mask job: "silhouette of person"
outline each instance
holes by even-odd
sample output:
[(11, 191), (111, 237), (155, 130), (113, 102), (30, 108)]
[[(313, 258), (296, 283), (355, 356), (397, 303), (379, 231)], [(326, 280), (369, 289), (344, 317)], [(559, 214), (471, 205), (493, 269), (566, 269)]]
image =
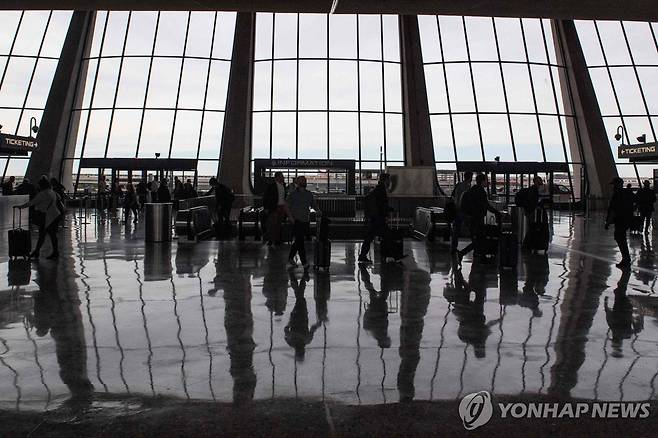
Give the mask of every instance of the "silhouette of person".
[(58, 286), (58, 266), (54, 264), (39, 264), (37, 268), (37, 282), (41, 288), (34, 296), (34, 322), (37, 336), (42, 337), (50, 333), (55, 343), (55, 350), (61, 378), (71, 392), (71, 402), (78, 403), (88, 403), (93, 392), (93, 386), (88, 378), (87, 365), (87, 349), (80, 307), (80, 301), (74, 288)]
[(645, 285), (649, 285), (654, 281), (656, 276), (655, 273), (656, 271), (654, 266), (655, 256), (652, 246), (652, 239), (648, 234), (643, 234), (639, 257), (636, 264), (642, 269), (635, 271), (635, 277)]
[[(397, 378), (397, 385), (400, 401), (405, 402), (413, 400), (415, 393), (414, 379), (417, 367), (420, 360), (420, 344), (424, 327), (424, 318), (427, 312), (431, 294), (430, 282), (431, 278), (428, 272), (420, 269), (416, 266), (409, 266), (402, 274), (402, 286), (400, 316), (400, 342), (399, 353), (401, 360)], [(388, 283), (390, 275), (382, 275), (382, 290), (387, 292), (393, 290)], [(386, 271), (391, 272), (387, 267)]]
[(465, 282), (460, 270), (459, 272), (461, 288), (461, 293), (457, 295), (453, 312), (459, 322), (458, 333), (459, 339), (468, 345), (472, 345), (474, 349), (474, 354), (476, 358), (484, 358), (486, 355), (486, 341), (491, 333), (491, 327), (499, 323), (500, 319), (487, 322), (484, 312), (484, 304), (486, 300), (486, 286), (487, 274), (483, 268), (478, 264), (474, 264), (469, 275), (469, 281)]
[(284, 329), (284, 337), (287, 344), (295, 350), (295, 360), (300, 362), (304, 360), (306, 347), (312, 341), (315, 331), (321, 326), (322, 322), (317, 322), (309, 328), (309, 324), (307, 304), (304, 294), (308, 278), (306, 273), (299, 281), (294, 271), (290, 269), (289, 273), (290, 283), (295, 295), (295, 304), (291, 312), (289, 323)]
[(325, 323), (329, 321), (328, 312), (328, 303), (331, 293), (331, 279), (328, 272), (324, 271), (318, 271), (315, 276), (314, 281), (314, 296), (316, 307), (316, 318), (318, 322)]
[(630, 275), (630, 270), (624, 270), (622, 275), (614, 291), (614, 302), (611, 308), (609, 304), (609, 297), (604, 297), (604, 306), (606, 314), (606, 321), (612, 333), (612, 346), (613, 350), (612, 357), (623, 357), (623, 341), (642, 331), (643, 327), (643, 316), (640, 314), (634, 316), (634, 308), (626, 293)]
[(390, 348), (391, 344), (391, 339), (388, 333), (388, 304), (387, 300), (389, 295), (388, 291), (377, 291), (374, 287), (371, 280), (369, 271), (364, 265), (360, 265), (359, 269), (364, 286), (369, 293), (369, 303), (363, 315), (363, 327), (377, 342), (379, 348)]
[(284, 315), (286, 309), (288, 292), (288, 279), (285, 275), (286, 265), (286, 261), (280, 257), (275, 253), (269, 253), (265, 262), (265, 272), (263, 282), (262, 292), (266, 299), (266, 306), (268, 310), (278, 316)]

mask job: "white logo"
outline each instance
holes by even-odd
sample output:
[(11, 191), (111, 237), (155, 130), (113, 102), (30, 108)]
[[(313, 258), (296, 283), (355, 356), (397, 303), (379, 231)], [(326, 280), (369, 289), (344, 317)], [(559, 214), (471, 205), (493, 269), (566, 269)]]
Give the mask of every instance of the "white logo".
[(465, 429), (469, 430), (473, 430), (488, 423), (492, 416), (493, 408), (491, 401), (491, 395), (486, 391), (482, 391), (470, 394), (465, 396), (460, 403), (459, 408), (459, 413), (464, 425)]

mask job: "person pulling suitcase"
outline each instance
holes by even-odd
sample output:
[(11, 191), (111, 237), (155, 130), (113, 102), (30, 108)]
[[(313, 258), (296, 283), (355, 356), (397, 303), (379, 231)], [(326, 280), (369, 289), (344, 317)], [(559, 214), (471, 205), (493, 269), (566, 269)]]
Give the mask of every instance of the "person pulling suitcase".
[(313, 208), (318, 215), (322, 215), (312, 193), (307, 190), (307, 180), (303, 175), (297, 178), (295, 190), (291, 192), (287, 199), (288, 209), (288, 213), (293, 223), (293, 227), (294, 241), (291, 247), (288, 259), (289, 261), (289, 267), (293, 267), (297, 266), (295, 259), (296, 255), (299, 254), (300, 261), (305, 270), (309, 267), (306, 256), (305, 245), (305, 237), (309, 226), (310, 216), (310, 209)]

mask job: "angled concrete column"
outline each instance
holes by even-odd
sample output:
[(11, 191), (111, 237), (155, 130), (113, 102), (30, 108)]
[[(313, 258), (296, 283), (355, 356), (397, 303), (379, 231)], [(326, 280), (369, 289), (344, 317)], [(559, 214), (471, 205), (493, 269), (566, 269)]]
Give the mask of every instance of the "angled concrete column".
[(84, 93), (84, 80), (79, 80), (86, 77), (86, 67), (82, 67), (82, 59), (89, 53), (95, 16), (95, 11), (75, 11), (72, 16), (60, 57), (54, 76), (40, 124), (37, 138), (39, 146), (37, 150), (32, 153), (26, 174), (31, 180), (35, 181), (42, 175), (60, 178), (62, 183), (67, 189), (71, 189), (72, 161), (62, 161), (66, 157), (73, 158), (79, 119), (79, 112), (72, 117), (72, 110), (75, 104), (80, 102)]
[[(558, 63), (563, 63), (566, 67), (566, 72), (560, 68), (560, 78), (565, 106), (573, 105), (575, 120), (567, 119), (567, 128), (571, 150), (572, 161), (577, 161), (577, 157), (581, 157), (585, 167), (585, 172), (589, 186), (589, 195), (596, 198), (607, 197), (611, 195), (610, 180), (617, 175), (617, 171), (593, 85), (587, 67), (583, 52), (573, 20), (552, 20), (552, 26)], [(573, 169), (576, 176), (579, 169)]]
[(404, 120), (405, 164), (411, 166), (434, 166), (435, 160), (425, 78), (417, 16), (401, 15), (399, 19), (399, 26), (402, 68), (402, 100)]
[(218, 174), (219, 180), (239, 194), (251, 194), (250, 173), (251, 139), (252, 101), (254, 62), (255, 25), (256, 17), (255, 13), (237, 13), (232, 56), (229, 78), (226, 107), (220, 154), (220, 162)]

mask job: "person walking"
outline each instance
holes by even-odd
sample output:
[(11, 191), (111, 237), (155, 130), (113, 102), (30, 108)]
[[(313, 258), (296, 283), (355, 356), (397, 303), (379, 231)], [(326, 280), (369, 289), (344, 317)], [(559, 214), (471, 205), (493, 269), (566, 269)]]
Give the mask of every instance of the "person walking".
[(453, 253), (457, 253), (460, 231), (465, 219), (465, 215), (461, 210), (461, 203), (463, 196), (471, 187), (473, 174), (469, 171), (464, 173), (464, 179), (454, 187), (451, 197), (455, 207), (455, 217), (452, 225), (451, 250)]
[(172, 201), (171, 198), (171, 194), (165, 178), (161, 179), (159, 187), (157, 191), (157, 202), (162, 203), (168, 203)]
[(214, 177), (209, 180), (211, 188), (205, 196), (214, 196), (216, 203), (216, 212), (217, 220), (226, 228), (230, 228), (231, 224), (230, 219), (230, 215), (235, 198), (235, 196), (229, 187), (221, 183)]
[(195, 189), (191, 179), (187, 179), (185, 184), (183, 186), (183, 198), (186, 199), (194, 198), (198, 197), (198, 195), (196, 189)]
[(134, 187), (132, 183), (128, 183), (126, 189), (125, 197), (123, 201), (124, 215), (124, 223), (128, 223), (130, 214), (131, 211), (134, 217), (132, 222), (137, 223), (138, 219), (139, 211), (139, 204), (136, 192)]
[(309, 227), (310, 215), (310, 209), (313, 208), (319, 216), (320, 212), (312, 192), (307, 190), (307, 179), (303, 176), (299, 176), (296, 181), (296, 189), (290, 193), (287, 199), (289, 213), (294, 225), (293, 228), (294, 241), (291, 247), (288, 259), (289, 267), (296, 266), (295, 256), (299, 254), (300, 261), (305, 270), (309, 267), (306, 256), (305, 245), (305, 238)]
[(139, 209), (141, 210), (146, 202), (147, 202), (148, 196), (148, 189), (146, 184), (144, 180), (142, 179), (137, 185), (136, 189), (136, 193), (138, 198), (139, 205)]
[(639, 189), (636, 195), (639, 211), (641, 215), (644, 226), (644, 233), (648, 234), (651, 223), (654, 210), (654, 205), (656, 201), (656, 195), (654, 189), (652, 188), (649, 180), (644, 180), (642, 189)]
[(379, 177), (378, 184), (364, 199), (364, 214), (367, 220), (367, 228), (364, 240), (361, 247), (358, 263), (365, 264), (371, 264), (372, 262), (368, 257), (372, 241), (378, 236), (383, 238), (386, 232), (387, 224), (386, 222), (388, 214), (391, 210), (388, 203), (388, 196), (387, 192), (390, 184), (390, 175), (386, 173), (382, 173)]
[(263, 199), (263, 205), (267, 213), (267, 222), (266, 229), (268, 246), (273, 245), (279, 245), (281, 242), (281, 228), (283, 220), (287, 216), (286, 195), (286, 188), (283, 172), (276, 172), (274, 176), (274, 182), (267, 187)]
[(473, 250), (483, 236), (483, 231), (487, 212), (493, 213), (496, 217), (498, 223), (500, 223), (501, 217), (501, 213), (489, 204), (486, 188), (488, 184), (487, 178), (485, 174), (478, 174), (476, 178), (476, 184), (467, 191), (462, 197), (462, 210), (469, 218), (469, 225), (471, 237), (471, 243), (457, 253), (459, 263), (467, 253)]
[[(533, 179), (533, 185), (530, 187), (521, 189), (517, 194), (515, 198), (516, 205), (522, 208), (527, 222), (527, 230), (531, 230), (535, 228), (534, 225), (538, 220), (542, 220), (543, 214), (542, 210), (542, 217), (537, 218), (537, 209), (543, 208), (545, 202), (541, 197), (541, 189), (544, 184), (543, 179), (539, 176), (535, 176)], [(523, 235), (522, 249), (527, 250), (532, 249), (532, 242), (533, 236), (527, 231), (524, 237)]]
[(2, 184), (2, 195), (5, 196), (10, 196), (15, 194), (14, 192), (14, 188), (15, 176), (10, 176), (7, 181)]
[(13, 207), (21, 209), (34, 206), (35, 212), (34, 222), (39, 226), (39, 237), (35, 248), (30, 255), (31, 258), (39, 258), (40, 252), (45, 240), (46, 235), (50, 236), (52, 247), (52, 252), (48, 259), (54, 259), (59, 256), (57, 235), (58, 229), (58, 224), (61, 217), (61, 213), (57, 203), (60, 202), (57, 194), (52, 189), (47, 177), (43, 175), (38, 182), (39, 191), (33, 199), (24, 204)]
[(627, 232), (631, 225), (634, 212), (635, 196), (631, 190), (624, 187), (623, 179), (619, 177), (615, 177), (612, 181), (613, 187), (613, 194), (609, 206), (605, 226), (606, 231), (612, 223), (615, 227), (614, 233), (614, 237), (622, 256), (622, 260), (615, 265), (621, 269), (629, 269), (631, 265), (631, 261), (627, 238)]
[(158, 198), (158, 193), (159, 187), (160, 185), (158, 180), (158, 176), (156, 174), (149, 182), (149, 189), (150, 195), (151, 197), (150, 202), (155, 203), (160, 202)]

